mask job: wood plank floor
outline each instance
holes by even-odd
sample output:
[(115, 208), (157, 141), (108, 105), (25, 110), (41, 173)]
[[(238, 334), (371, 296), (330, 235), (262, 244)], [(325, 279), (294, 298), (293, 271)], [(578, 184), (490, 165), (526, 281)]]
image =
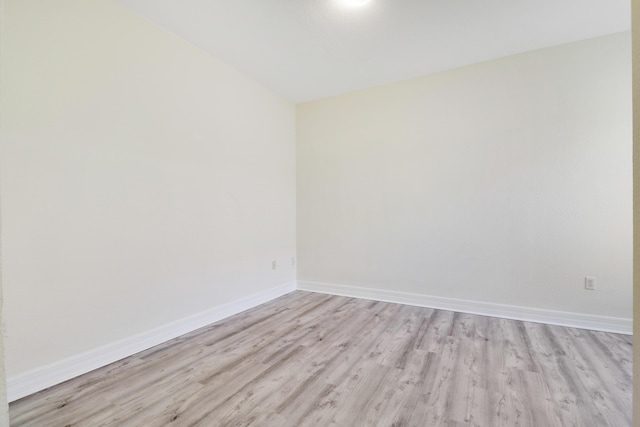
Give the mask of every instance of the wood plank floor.
[(299, 291), (10, 404), (11, 426), (391, 426), (540, 426), (631, 426), (631, 336), (620, 335), (501, 319)]

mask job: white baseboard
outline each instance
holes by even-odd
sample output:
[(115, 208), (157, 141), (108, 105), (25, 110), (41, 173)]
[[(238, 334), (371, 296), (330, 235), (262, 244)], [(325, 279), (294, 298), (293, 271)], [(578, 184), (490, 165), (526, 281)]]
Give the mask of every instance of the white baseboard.
[(272, 300), (295, 290), (296, 286), (295, 282), (291, 282), (213, 308), (148, 331), (71, 357), (24, 373), (7, 378), (7, 399), (11, 402), (34, 393), (127, 357), (182, 335)]
[(495, 317), (570, 327), (632, 335), (632, 319), (601, 316), (534, 308), (475, 301), (440, 297), (393, 291), (307, 281), (298, 281), (297, 286), (299, 290), (396, 303)]

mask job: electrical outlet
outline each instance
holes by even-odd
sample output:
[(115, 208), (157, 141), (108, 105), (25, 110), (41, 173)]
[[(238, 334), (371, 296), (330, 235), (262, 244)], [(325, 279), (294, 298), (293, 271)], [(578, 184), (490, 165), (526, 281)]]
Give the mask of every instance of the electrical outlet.
[(291, 257), (291, 265), (294, 266), (295, 264), (295, 257)]
[(276, 260), (273, 260), (272, 263), (272, 270), (276, 270), (277, 266)]
[(588, 290), (595, 290), (595, 284), (596, 280), (594, 277), (590, 277), (588, 276), (586, 277), (585, 278), (585, 289)]

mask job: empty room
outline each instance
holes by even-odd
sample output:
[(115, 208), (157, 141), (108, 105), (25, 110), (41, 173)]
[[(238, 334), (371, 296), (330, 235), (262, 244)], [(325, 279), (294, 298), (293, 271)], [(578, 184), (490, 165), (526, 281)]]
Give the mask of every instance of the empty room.
[(409, 0), (91, 0), (0, 0), (0, 247), (3, 334), (0, 340), (2, 415), (14, 426), (541, 426), (631, 426), (634, 245), (632, 47), (631, 6), (628, 0), (507, 1)]

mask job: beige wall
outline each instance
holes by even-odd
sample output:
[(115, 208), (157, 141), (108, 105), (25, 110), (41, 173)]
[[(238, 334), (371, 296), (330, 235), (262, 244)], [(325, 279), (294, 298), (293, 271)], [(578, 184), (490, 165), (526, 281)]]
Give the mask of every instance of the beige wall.
[[(9, 420), (6, 382), (5, 359), (4, 336), (4, 328), (0, 326), (0, 427), (9, 427)], [(0, 251), (0, 325), (2, 325), (4, 314), (3, 316), (4, 308), (4, 301), (2, 295), (2, 255)], [(0, 11), (2, 11), (2, 0), (0, 0)], [(1, 231), (0, 233), (0, 242), (1, 240)], [(0, 219), (0, 226), (1, 224), (1, 217)]]
[[(2, 287), (2, 254), (0, 250), (0, 427), (9, 427), (9, 421), (8, 406), (7, 395), (5, 362), (4, 333), (4, 328), (2, 327), (4, 315), (4, 301), (2, 295), (3, 292)], [(1, 231), (1, 216), (0, 219), (0, 241), (2, 240)], [(2, 10), (2, 4), (3, 0), (0, 0), (0, 13)], [(0, 27), (0, 39), (1, 37), (1, 29)]]
[[(9, 422), (7, 396), (5, 365), (4, 334), (4, 328), (0, 327), (0, 427), (9, 427)], [(2, 74), (3, 62), (3, 47), (5, 22), (4, 5), (4, 0), (0, 0), (0, 78)], [(0, 325), (3, 325), (3, 311), (4, 303), (2, 295), (2, 259), (1, 242), (0, 244)], [(0, 83), (0, 105), (2, 105), (2, 98), (3, 94), (1, 81)], [(0, 215), (0, 243), (2, 240), (2, 219)], [(3, 116), (1, 108), (0, 111), (0, 129), (2, 128)], [(0, 138), (0, 144), (3, 142)], [(0, 204), (1, 202), (1, 193), (0, 195)]]
[(640, 346), (637, 339), (640, 335), (640, 0), (632, 0), (632, 32), (633, 82), (633, 169), (634, 203), (633, 212), (634, 231), (633, 235), (634, 247), (633, 263), (634, 267), (634, 292), (633, 296), (634, 306), (633, 375), (633, 423), (634, 427), (640, 427)]
[[(9, 377), (58, 361), (197, 313), (296, 280), (291, 258), (295, 253), (295, 107), (213, 58), (109, 1), (60, 0), (56, 1), (8, 0), (5, 7), (6, 21), (2, 76), (3, 112), (1, 167), (3, 277), (7, 334), (6, 359)], [(276, 259), (278, 268), (272, 271), (271, 261)]]
[[(299, 105), (297, 111), (298, 203), (298, 280), (310, 281), (616, 317), (632, 318), (632, 217), (631, 156), (630, 33), (622, 33), (501, 59), (429, 76)], [(584, 291), (584, 276), (597, 277), (597, 291)]]

